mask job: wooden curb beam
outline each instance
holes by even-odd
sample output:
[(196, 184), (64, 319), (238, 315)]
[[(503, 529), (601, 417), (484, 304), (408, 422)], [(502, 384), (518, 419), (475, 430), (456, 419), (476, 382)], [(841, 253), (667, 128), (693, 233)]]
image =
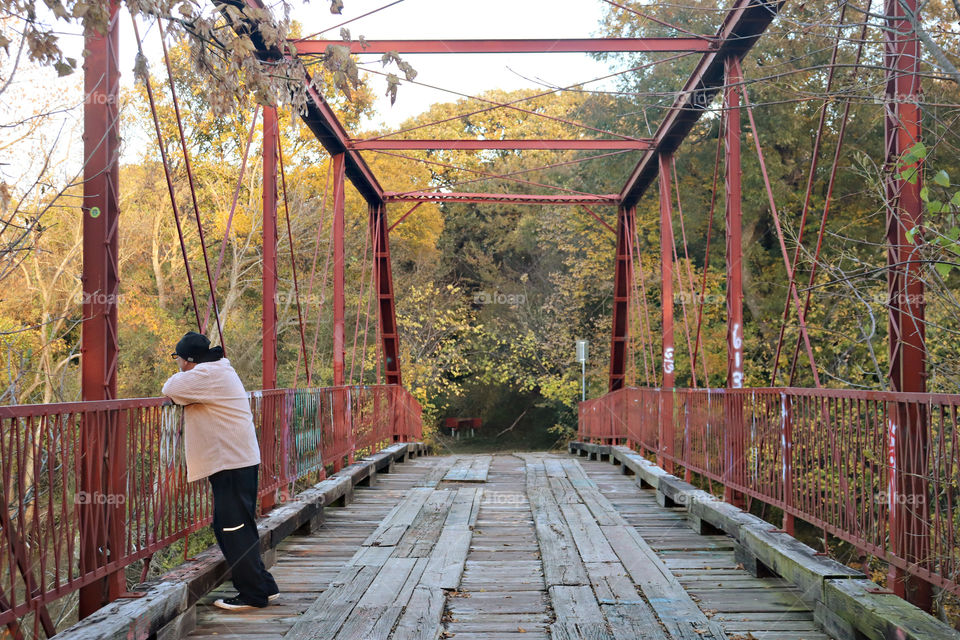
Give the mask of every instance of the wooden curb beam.
[(670, 474), (627, 447), (573, 442), (569, 446), (570, 453), (595, 459), (609, 459), (612, 464), (620, 464), (623, 473), (636, 476), (637, 484), (657, 491), (657, 501), (664, 507), (686, 507), (690, 526), (701, 534), (725, 533), (735, 540), (737, 560), (755, 576), (778, 575), (801, 590), (804, 599), (814, 604), (816, 623), (827, 633), (841, 640), (960, 640), (960, 633), (915, 606), (883, 589), (859, 572), (825, 556), (761, 519), (717, 498)]

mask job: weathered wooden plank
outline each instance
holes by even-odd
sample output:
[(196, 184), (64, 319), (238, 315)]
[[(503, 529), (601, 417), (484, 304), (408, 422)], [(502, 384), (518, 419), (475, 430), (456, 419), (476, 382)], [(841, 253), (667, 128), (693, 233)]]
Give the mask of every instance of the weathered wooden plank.
[(316, 638), (333, 638), (379, 572), (377, 567), (363, 566), (351, 566), (342, 571), (335, 582), (304, 612), (284, 636), (284, 640), (312, 640)]
[(432, 495), (433, 490), (425, 487), (415, 487), (410, 489), (405, 499), (394, 507), (377, 528), (364, 542), (362, 546), (393, 546), (397, 544), (409, 526), (413, 523), (427, 499)]
[(462, 487), (457, 490), (446, 520), (443, 524), (444, 528), (452, 527), (471, 528), (475, 522), (476, 518), (482, 498), (483, 492), (483, 488)]
[(457, 493), (448, 489), (434, 490), (423, 504), (415, 518), (395, 546), (394, 555), (398, 557), (425, 557), (431, 552), (450, 510), (452, 504)]
[(425, 587), (417, 587), (414, 591), (392, 635), (390, 640), (436, 640), (440, 635), (441, 630), (440, 623), (445, 602), (445, 596), (442, 590)]
[(551, 640), (614, 640), (606, 624), (597, 622), (589, 623), (570, 621), (559, 621), (554, 623), (550, 627), (550, 636)]
[(547, 585), (581, 585), (587, 583), (587, 576), (571, 533), (566, 525), (561, 512), (552, 494), (546, 488), (530, 489), (529, 496), (541, 556), (543, 560), (545, 581)]
[(434, 488), (442, 481), (444, 477), (457, 462), (459, 457), (453, 456), (445, 458), (440, 458), (432, 460), (432, 468), (426, 476), (419, 480), (415, 486), (420, 487), (425, 487)]
[(713, 638), (718, 640), (727, 638), (719, 624), (710, 621), (660, 559), (632, 526), (606, 526), (601, 529), (626, 570), (643, 593), (665, 627), (672, 636), (691, 640)]
[(561, 504), (559, 506), (568, 526), (581, 558), (584, 563), (599, 562), (619, 562), (618, 558), (604, 536), (603, 532), (586, 506), (582, 504)]
[(427, 560), (427, 564), (420, 582), (421, 586), (442, 589), (455, 589), (459, 587), (464, 570), (466, 559), (469, 552), (472, 533), (469, 529), (453, 528), (445, 528), (441, 533), (432, 553)]

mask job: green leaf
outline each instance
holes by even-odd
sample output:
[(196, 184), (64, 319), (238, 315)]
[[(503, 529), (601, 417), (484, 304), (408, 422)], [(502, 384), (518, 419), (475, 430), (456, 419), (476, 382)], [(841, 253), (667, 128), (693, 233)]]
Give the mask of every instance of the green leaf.
[(929, 202), (929, 190), (927, 186), (925, 186), (921, 188), (919, 196), (920, 196), (921, 200), (925, 202)]
[(957, 241), (960, 237), (960, 227), (954, 226), (947, 231), (946, 236), (952, 240)]
[(927, 155), (927, 150), (925, 146), (922, 142), (918, 142), (909, 149), (904, 157), (904, 163), (909, 163), (909, 161), (920, 159), (924, 159)]
[(944, 203), (938, 200), (931, 201), (927, 204), (928, 210), (932, 213), (941, 213), (945, 210)]
[(934, 183), (940, 186), (946, 187), (950, 187), (950, 180), (949, 175), (946, 171), (941, 169), (933, 178)]
[(949, 274), (953, 267), (953, 265), (945, 263), (936, 263), (934, 266), (937, 272), (942, 278), (946, 278)]
[(911, 184), (916, 184), (918, 173), (917, 167), (908, 167), (897, 174), (896, 177), (897, 179), (905, 181)]
[(908, 242), (915, 245), (914, 236), (920, 228), (916, 226), (906, 231), (905, 235)]
[(950, 201), (952, 205), (959, 207), (960, 207), (960, 190), (953, 195), (953, 196)]

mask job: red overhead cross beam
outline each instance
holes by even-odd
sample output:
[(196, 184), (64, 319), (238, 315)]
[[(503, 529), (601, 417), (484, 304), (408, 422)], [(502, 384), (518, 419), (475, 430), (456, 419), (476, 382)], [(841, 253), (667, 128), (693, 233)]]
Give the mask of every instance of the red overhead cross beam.
[(336, 40), (293, 40), (298, 55), (309, 55), (324, 54), (329, 46), (349, 47), (351, 54), (381, 54), (393, 51), (400, 54), (499, 53), (558, 53), (581, 52), (705, 52), (713, 48), (713, 41), (701, 38), (582, 38), (578, 39), (471, 39), (459, 40), (441, 39), (348, 41)]
[(530, 139), (520, 140), (514, 139), (492, 140), (458, 139), (422, 139), (408, 140), (375, 139), (350, 141), (349, 148), (356, 150), (615, 150), (634, 149), (647, 150), (653, 145), (650, 139), (636, 139), (632, 140), (620, 139)]
[(597, 195), (553, 195), (517, 194), (473, 193), (457, 192), (419, 192), (384, 192), (384, 201), (389, 202), (458, 202), (481, 203), (485, 202), (546, 205), (618, 205), (618, 198), (617, 194)]

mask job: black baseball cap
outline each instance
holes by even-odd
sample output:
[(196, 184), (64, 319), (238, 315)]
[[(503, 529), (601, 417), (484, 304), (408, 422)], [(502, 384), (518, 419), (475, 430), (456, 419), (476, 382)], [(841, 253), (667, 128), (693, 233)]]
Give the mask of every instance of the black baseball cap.
[(190, 331), (185, 334), (176, 345), (175, 352), (170, 355), (174, 357), (178, 356), (189, 362), (201, 362), (207, 357), (210, 350), (210, 340), (205, 336), (196, 332)]

